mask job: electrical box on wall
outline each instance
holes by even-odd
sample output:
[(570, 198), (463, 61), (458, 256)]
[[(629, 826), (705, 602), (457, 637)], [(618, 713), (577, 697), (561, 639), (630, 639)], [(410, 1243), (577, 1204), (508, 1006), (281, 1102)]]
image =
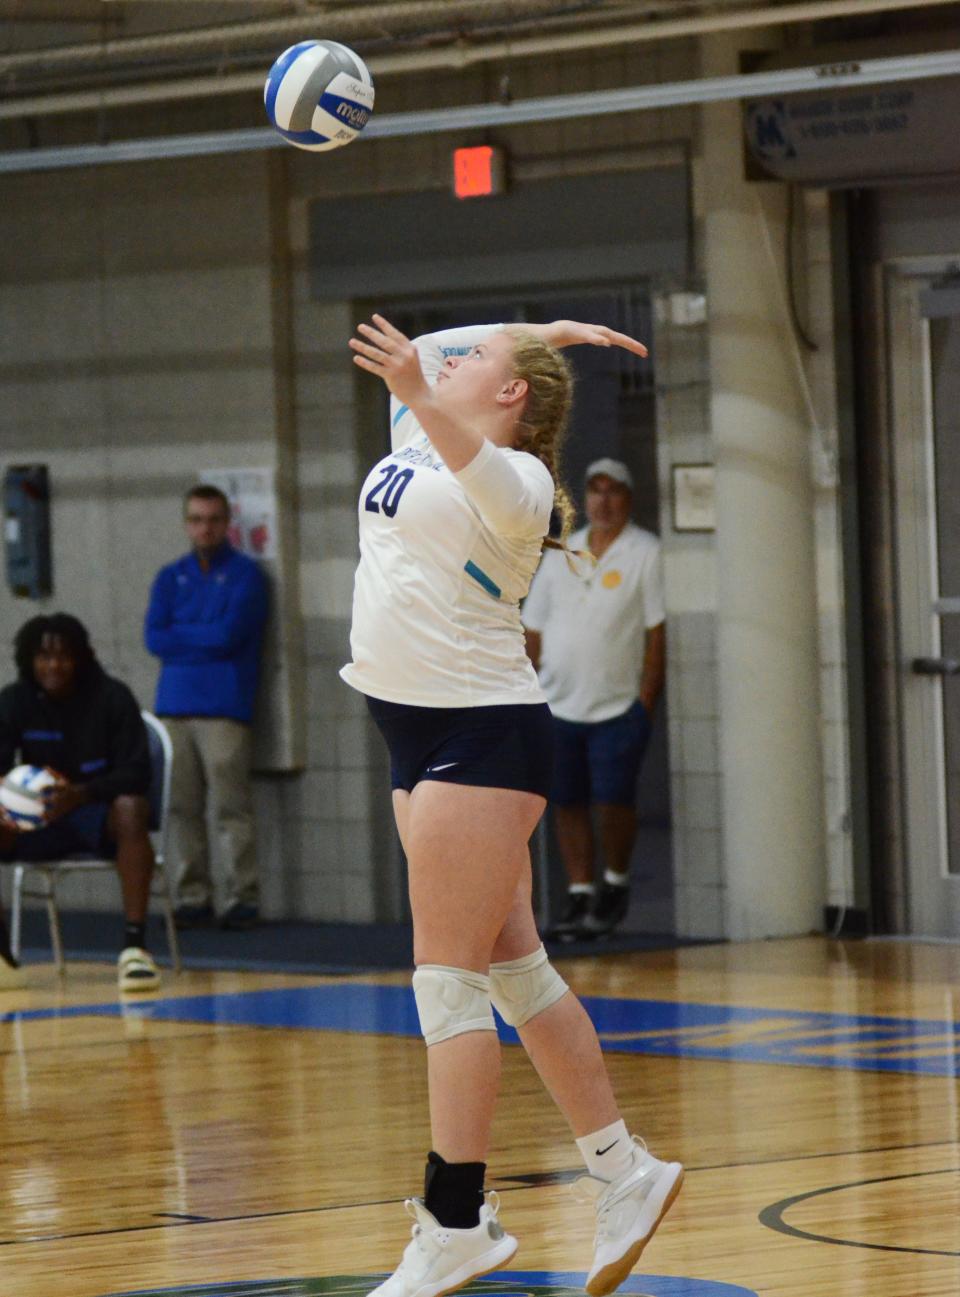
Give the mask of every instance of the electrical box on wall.
[(4, 537), (7, 583), (14, 596), (37, 599), (52, 593), (52, 573), (50, 541), (49, 488), (48, 472), (46, 465), (20, 465), (7, 468), (4, 479)]

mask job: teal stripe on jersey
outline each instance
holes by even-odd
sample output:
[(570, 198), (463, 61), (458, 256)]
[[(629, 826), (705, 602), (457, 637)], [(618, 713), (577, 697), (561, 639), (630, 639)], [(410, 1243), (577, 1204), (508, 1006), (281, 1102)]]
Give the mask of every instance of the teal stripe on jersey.
[(402, 405), (394, 416), (392, 422), (392, 427), (395, 427), (399, 421), (409, 410), (409, 406), (405, 405)]
[(501, 589), (495, 584), (491, 578), (476, 565), (472, 561), (468, 560), (463, 569), (484, 588), (489, 593), (495, 598), (499, 599), (502, 595)]

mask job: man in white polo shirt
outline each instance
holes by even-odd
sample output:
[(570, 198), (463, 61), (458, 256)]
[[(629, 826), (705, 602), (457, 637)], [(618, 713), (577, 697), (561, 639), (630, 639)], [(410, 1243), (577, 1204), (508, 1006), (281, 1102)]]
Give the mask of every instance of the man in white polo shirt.
[[(608, 934), (625, 918), (629, 903), (629, 861), (636, 833), (636, 782), (649, 737), (652, 712), (663, 687), (665, 675), (665, 618), (660, 545), (658, 538), (630, 521), (634, 484), (627, 465), (608, 457), (593, 462), (586, 471), (586, 526), (568, 539), (569, 550), (589, 550), (596, 562), (578, 558), (572, 571), (564, 553), (547, 549), (522, 610), (528, 648), (555, 719), (556, 753), (552, 799), (557, 835), (569, 887), (565, 910), (548, 935), (564, 940)], [(602, 888), (594, 883), (595, 841), (590, 808), (595, 807), (604, 867)]]

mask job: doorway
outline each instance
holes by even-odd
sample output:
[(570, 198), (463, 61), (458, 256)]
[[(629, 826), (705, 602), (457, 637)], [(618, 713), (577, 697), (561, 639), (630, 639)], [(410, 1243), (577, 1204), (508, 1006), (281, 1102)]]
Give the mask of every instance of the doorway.
[(921, 267), (889, 268), (886, 283), (889, 392), (892, 451), (902, 798), (907, 930), (914, 936), (960, 938), (960, 281), (955, 264), (927, 262)]
[[(563, 462), (563, 474), (582, 520), (585, 469), (594, 459), (609, 455), (627, 462), (636, 483), (633, 518), (643, 528), (659, 534), (660, 524), (655, 413), (655, 355), (644, 362), (616, 348), (575, 347), (566, 352), (575, 372), (575, 401)], [(496, 294), (412, 301), (408, 298), (385, 304), (384, 312), (408, 337), (466, 324), (542, 322), (563, 317), (603, 323), (651, 343), (653, 332), (649, 289), (642, 283), (628, 288), (533, 290), (506, 298)], [(667, 714), (665, 695), (656, 710), (650, 742), (636, 790), (640, 825), (631, 862), (631, 910), (618, 931), (670, 935), (675, 929)], [(563, 907), (565, 879), (549, 815), (535, 847), (539, 854), (537, 907), (541, 927)]]

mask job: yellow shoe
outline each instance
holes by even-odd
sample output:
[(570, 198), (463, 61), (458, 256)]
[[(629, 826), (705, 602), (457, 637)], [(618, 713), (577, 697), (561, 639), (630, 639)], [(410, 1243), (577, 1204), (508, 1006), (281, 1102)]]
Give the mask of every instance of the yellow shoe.
[(144, 949), (132, 946), (124, 949), (118, 958), (118, 982), (121, 992), (134, 993), (156, 990), (160, 985), (160, 973), (152, 956)]

